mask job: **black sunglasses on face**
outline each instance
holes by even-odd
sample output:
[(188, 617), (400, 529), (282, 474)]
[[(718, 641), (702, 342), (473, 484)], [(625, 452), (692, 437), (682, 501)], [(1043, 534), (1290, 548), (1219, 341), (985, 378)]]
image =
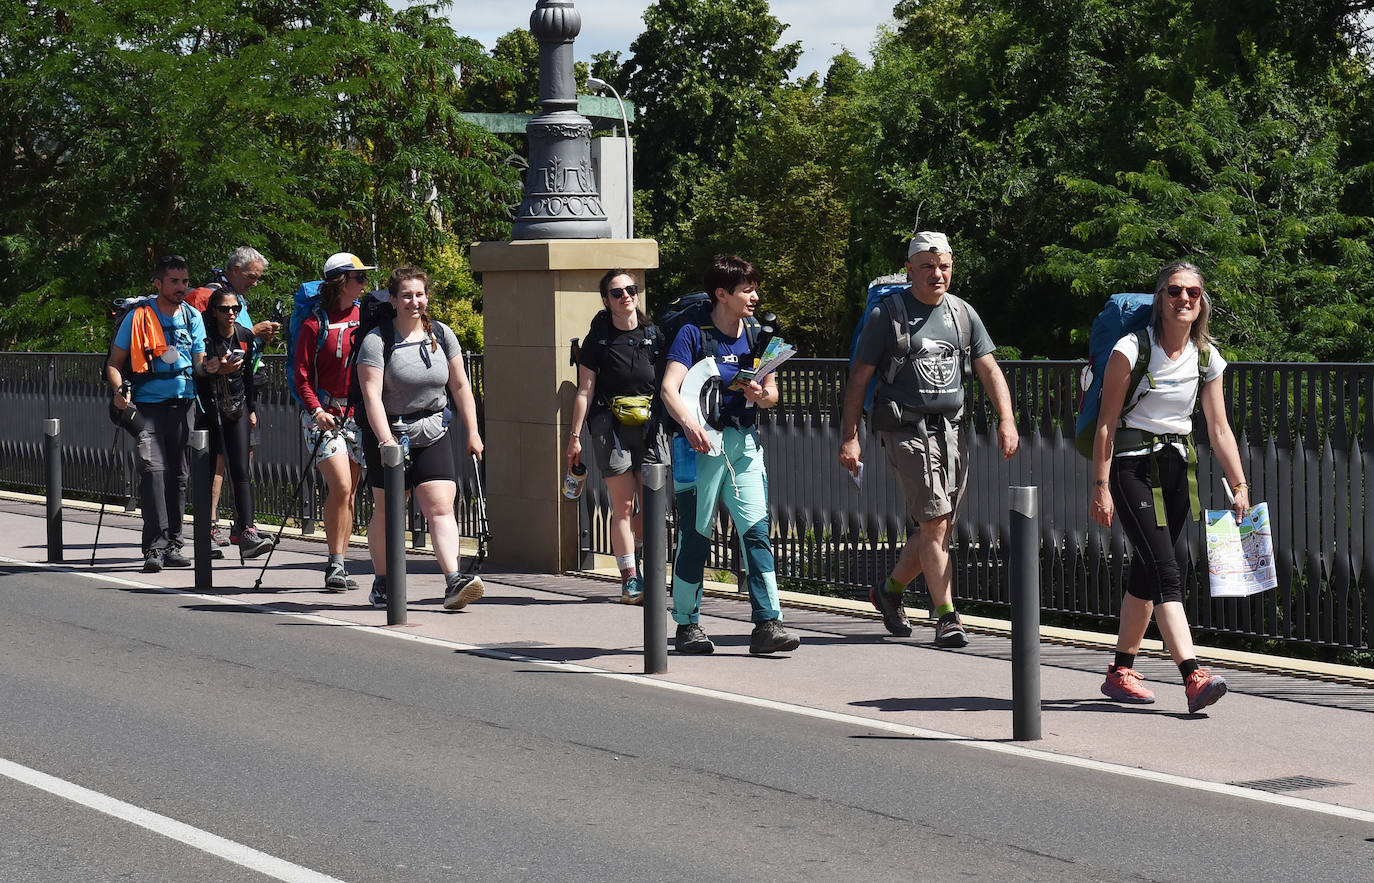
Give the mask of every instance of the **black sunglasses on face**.
[(219, 312), (225, 314), (238, 314), (241, 310), (241, 305), (218, 305), (214, 308)]
[(626, 295), (632, 297), (636, 297), (640, 291), (636, 284), (632, 284), (627, 286), (608, 289), (607, 296), (617, 298)]

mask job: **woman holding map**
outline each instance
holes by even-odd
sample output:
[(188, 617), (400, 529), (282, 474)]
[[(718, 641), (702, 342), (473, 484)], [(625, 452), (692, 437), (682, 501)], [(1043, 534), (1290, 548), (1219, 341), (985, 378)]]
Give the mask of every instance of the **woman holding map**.
[[(1109, 698), (1126, 703), (1153, 703), (1155, 698), (1133, 665), (1152, 615), (1164, 642), (1183, 679), (1189, 713), (1195, 713), (1218, 701), (1228, 690), (1224, 680), (1198, 665), (1184, 606), (1181, 576), (1173, 551), (1191, 509), (1199, 518), (1192, 437), (1194, 407), (1200, 398), (1208, 429), (1209, 442), (1232, 491), (1237, 518), (1249, 509), (1248, 487), (1226, 409), (1220, 379), (1227, 365), (1208, 335), (1210, 300), (1199, 269), (1189, 262), (1175, 262), (1163, 267), (1157, 279), (1150, 327), (1121, 337), (1112, 351), (1105, 373), (1093, 455), (1090, 512), (1096, 522), (1108, 528), (1117, 514), (1134, 554), (1121, 610), (1116, 655), (1100, 691)], [(1132, 370), (1139, 358), (1146, 371), (1132, 390)]]

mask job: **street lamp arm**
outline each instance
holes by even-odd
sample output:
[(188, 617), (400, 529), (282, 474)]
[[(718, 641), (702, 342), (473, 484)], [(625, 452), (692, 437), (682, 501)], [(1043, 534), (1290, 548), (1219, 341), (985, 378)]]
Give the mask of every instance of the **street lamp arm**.
[(632, 158), (632, 151), (628, 127), (628, 119), (623, 100), (617, 90), (607, 82), (599, 78), (593, 77), (587, 77), (587, 88), (598, 91), (609, 91), (616, 99), (620, 109), (625, 137), (626, 205), (626, 215), (627, 223), (626, 228), (627, 238), (634, 239), (633, 215)]

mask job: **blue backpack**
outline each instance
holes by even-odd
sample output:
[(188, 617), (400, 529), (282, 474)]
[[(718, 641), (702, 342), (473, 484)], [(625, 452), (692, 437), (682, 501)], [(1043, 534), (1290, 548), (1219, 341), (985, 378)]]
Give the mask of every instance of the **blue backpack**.
[[(306, 318), (313, 315), (317, 318), (320, 330), (316, 342), (316, 355), (323, 348), (330, 325), (325, 309), (322, 304), (320, 291), (323, 281), (316, 280), (300, 284), (294, 295), (292, 311), (289, 320), (286, 341), (288, 388), (290, 395), (299, 407), (304, 408), (304, 404), (296, 388), (294, 370), (295, 350), (301, 327)], [(359, 323), (354, 322), (347, 325), (351, 328)]]
[[(1089, 339), (1089, 362), (1082, 371), (1080, 383), (1083, 390), (1075, 430), (1075, 447), (1085, 458), (1092, 459), (1098, 423), (1103, 382), (1108, 361), (1116, 343), (1126, 335), (1135, 333), (1138, 344), (1138, 355), (1132, 366), (1126, 399), (1129, 404), (1122, 410), (1122, 418), (1140, 400), (1130, 401), (1141, 381), (1146, 378), (1151, 352), (1150, 338), (1147, 330), (1152, 320), (1154, 295), (1142, 293), (1119, 293), (1111, 296), (1093, 322)], [(1204, 373), (1209, 353), (1204, 349), (1199, 352), (1200, 376)]]

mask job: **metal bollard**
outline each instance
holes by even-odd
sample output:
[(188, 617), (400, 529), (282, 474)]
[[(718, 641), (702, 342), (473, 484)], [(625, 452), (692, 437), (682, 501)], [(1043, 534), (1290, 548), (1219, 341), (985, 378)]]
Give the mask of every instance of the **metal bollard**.
[(1010, 506), (1012, 642), (1013, 739), (1022, 742), (1042, 739), (1041, 716), (1040, 649), (1040, 608), (1038, 487), (1010, 487)]
[(405, 538), (406, 518), (404, 453), (399, 445), (387, 445), (380, 448), (384, 474), (384, 489), (386, 554), (387, 626), (406, 625), (406, 557)]
[(666, 621), (663, 607), (666, 590), (667, 526), (667, 507), (671, 488), (667, 481), (668, 467), (662, 464), (646, 464), (642, 466), (644, 545), (643, 564), (644, 670), (646, 674), (667, 673)]
[(60, 419), (45, 419), (44, 455), (46, 470), (47, 561), (51, 563), (61, 563), (64, 559), (62, 517), (62, 448), (60, 434)]
[[(211, 555), (211, 534), (214, 518), (211, 509), (211, 491), (215, 468), (215, 457), (209, 446), (208, 430), (194, 430), (188, 435), (191, 454), (192, 505), (195, 515), (192, 520), (195, 587), (197, 591), (213, 591), (213, 573)], [(168, 512), (169, 518), (182, 518), (185, 514)]]

